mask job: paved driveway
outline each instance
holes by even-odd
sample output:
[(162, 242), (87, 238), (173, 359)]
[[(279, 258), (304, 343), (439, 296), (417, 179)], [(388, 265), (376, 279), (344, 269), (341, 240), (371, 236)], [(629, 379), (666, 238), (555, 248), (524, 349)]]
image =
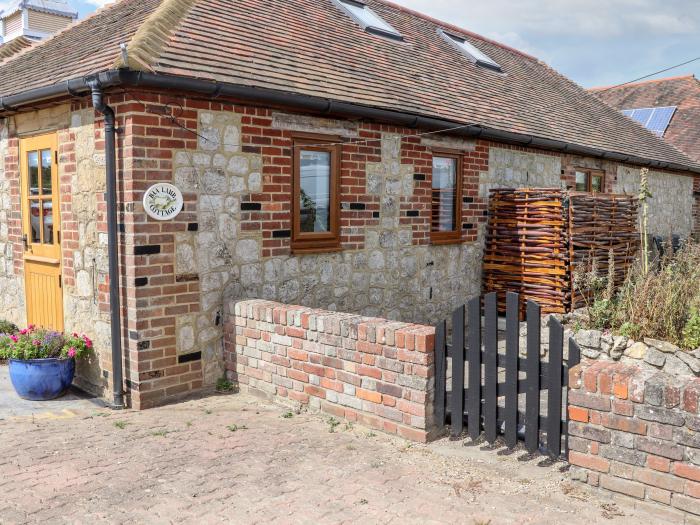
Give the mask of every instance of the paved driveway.
[(48, 402), (35, 402), (24, 400), (18, 397), (13, 388), (10, 380), (8, 366), (0, 363), (0, 425), (3, 419), (21, 416), (31, 416), (47, 418), (53, 417), (58, 418), (73, 417), (75, 411), (88, 410), (104, 407), (104, 403), (97, 399), (89, 397), (72, 388), (68, 393), (59, 399)]
[(0, 422), (0, 524), (31, 523), (301, 523), (463, 523), (468, 525), (514, 523), (588, 524), (595, 523), (664, 523), (668, 521), (645, 507), (635, 508), (624, 502), (613, 502), (569, 482), (559, 465), (538, 467), (541, 458), (521, 462), (522, 452), (506, 455), (445, 440), (423, 447), (315, 415), (296, 415), (243, 394), (205, 398), (143, 412), (113, 412), (85, 407), (69, 418), (11, 417)]

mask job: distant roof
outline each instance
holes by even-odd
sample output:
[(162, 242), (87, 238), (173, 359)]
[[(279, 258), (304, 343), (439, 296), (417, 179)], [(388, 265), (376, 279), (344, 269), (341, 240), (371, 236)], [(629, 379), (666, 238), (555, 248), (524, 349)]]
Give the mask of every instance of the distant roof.
[[(152, 72), (320, 97), (360, 105), (437, 118), (461, 124), (473, 124), (497, 130), (571, 143), (590, 148), (669, 163), (699, 167), (679, 151), (636, 124), (542, 62), (515, 49), (384, 0), (365, 0), (373, 12), (401, 35), (401, 40), (369, 32), (333, 0), (122, 0), (102, 8), (93, 15), (0, 66), (0, 97), (123, 66), (119, 44), (127, 43), (129, 67)], [(503, 73), (481, 66), (439, 34), (441, 29), (464, 40), (499, 65)]]
[(24, 36), (19, 36), (6, 43), (0, 43), (0, 63), (10, 58), (20, 51), (27, 48), (37, 42)]
[(664, 134), (664, 139), (695, 160), (700, 162), (700, 81), (693, 75), (650, 80), (611, 88), (593, 88), (591, 92), (610, 105), (621, 110), (648, 107), (677, 106), (676, 110)]
[(77, 10), (73, 9), (66, 1), (62, 0), (13, 0), (4, 10), (0, 10), (0, 16), (6, 17), (24, 8), (30, 8), (34, 10), (50, 13), (73, 18), (77, 18), (78, 14)]

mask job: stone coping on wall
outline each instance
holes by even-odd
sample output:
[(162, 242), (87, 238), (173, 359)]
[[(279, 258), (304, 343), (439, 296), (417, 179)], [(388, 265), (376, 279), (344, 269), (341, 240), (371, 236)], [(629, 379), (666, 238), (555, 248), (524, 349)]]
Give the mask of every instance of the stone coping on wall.
[(324, 412), (368, 427), (425, 443), (434, 428), (433, 415), (435, 331), (433, 327), (278, 303), (264, 300), (247, 300), (227, 303), (224, 334), (225, 356), (228, 378), (243, 387), (263, 394), (272, 399)]
[(647, 338), (642, 341), (636, 341), (630, 338), (596, 330), (579, 330), (574, 335), (574, 339), (580, 347), (582, 355), (590, 359), (619, 361), (624, 363), (635, 364), (655, 370), (661, 370), (671, 375), (678, 376), (700, 376), (700, 348), (693, 351), (686, 351), (669, 342)]
[(664, 372), (620, 362), (585, 360), (570, 371), (568, 403), (569, 425), (569, 458), (573, 478), (602, 489), (665, 505), (669, 513), (680, 511), (689, 515), (700, 515), (700, 419), (699, 415), (700, 378), (674, 376)]

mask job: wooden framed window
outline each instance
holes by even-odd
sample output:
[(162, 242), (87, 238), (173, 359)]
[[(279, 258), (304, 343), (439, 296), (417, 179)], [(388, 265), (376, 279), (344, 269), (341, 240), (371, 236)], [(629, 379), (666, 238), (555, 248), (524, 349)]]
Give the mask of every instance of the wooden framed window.
[(575, 173), (575, 187), (576, 191), (595, 193), (603, 193), (604, 189), (605, 177), (604, 172), (595, 170), (577, 169)]
[(340, 246), (339, 200), (340, 186), (340, 165), (341, 147), (339, 137), (309, 134), (296, 134), (293, 138), (292, 223), (292, 251), (297, 252), (320, 252), (337, 250)]
[(460, 152), (442, 151), (433, 151), (433, 160), (431, 202), (431, 241), (435, 244), (459, 242), (461, 238), (462, 192), (462, 156)]

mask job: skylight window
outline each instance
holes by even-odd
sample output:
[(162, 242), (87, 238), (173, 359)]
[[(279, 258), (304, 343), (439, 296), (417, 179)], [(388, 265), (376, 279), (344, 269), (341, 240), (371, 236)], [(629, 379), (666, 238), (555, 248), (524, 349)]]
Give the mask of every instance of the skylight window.
[(367, 6), (359, 1), (351, 0), (336, 0), (336, 2), (362, 26), (365, 31), (400, 40), (404, 39), (399, 32), (381, 18)]
[(502, 72), (502, 69), (500, 65), (484, 53), (482, 52), (462, 37), (448, 33), (440, 29), (441, 36), (469, 58), (473, 62), (481, 66), (500, 72)]
[(674, 105), (669, 107), (660, 107), (644, 108), (628, 109), (622, 110), (622, 113), (638, 122), (654, 133), (661, 137), (664, 135), (677, 108)]

